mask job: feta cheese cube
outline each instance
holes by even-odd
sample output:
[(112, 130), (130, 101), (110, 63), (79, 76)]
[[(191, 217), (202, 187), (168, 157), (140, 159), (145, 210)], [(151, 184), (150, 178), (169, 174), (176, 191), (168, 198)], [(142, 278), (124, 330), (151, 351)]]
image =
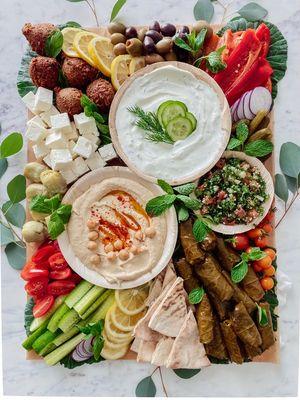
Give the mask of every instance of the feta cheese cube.
[(88, 133), (92, 133), (98, 136), (99, 134), (96, 124), (95, 119), (91, 117), (86, 116), (84, 112), (79, 114), (74, 115), (74, 120), (75, 124), (81, 135), (87, 134)]
[(98, 152), (95, 152), (94, 154), (85, 161), (89, 168), (92, 170), (100, 168), (103, 168), (106, 164), (107, 163), (103, 160)]
[(59, 114), (50, 116), (50, 119), (51, 127), (56, 130), (60, 130), (62, 133), (66, 134), (72, 131), (72, 129), (69, 117), (67, 113), (61, 113)]
[(25, 137), (33, 142), (39, 142), (43, 140), (47, 135), (49, 130), (34, 124), (30, 124), (27, 129), (25, 133)]
[(85, 133), (87, 134), (82, 135), (82, 137), (88, 140), (89, 140), (98, 147), (100, 143), (100, 138), (96, 136), (95, 135), (90, 133)]
[(49, 167), (52, 169), (52, 166), (50, 158), (50, 154), (49, 153), (46, 155), (47, 156), (43, 158), (43, 162)]
[(52, 133), (51, 133), (46, 137), (45, 144), (49, 149), (64, 149), (68, 148), (68, 144), (67, 141), (62, 133), (58, 131), (52, 131)]
[(80, 176), (84, 174), (89, 171), (89, 169), (86, 163), (82, 157), (77, 157), (72, 163), (72, 167), (71, 167), (73, 172), (78, 176)]
[(69, 132), (65, 134), (66, 139), (69, 140), (73, 140), (73, 139), (77, 141), (77, 140), (79, 136), (79, 134), (76, 127), (74, 122), (71, 122), (71, 125), (72, 131)]
[(103, 160), (107, 162), (108, 161), (113, 159), (117, 157), (117, 155), (114, 149), (112, 144), (108, 144), (101, 147), (98, 150), (98, 151)]
[(50, 117), (54, 115), (58, 115), (59, 113), (59, 112), (55, 106), (53, 104), (50, 109), (47, 111), (42, 112), (40, 115), (41, 118), (48, 127), (51, 127), (51, 124)]
[(40, 117), (40, 116), (37, 115), (35, 116), (28, 121), (27, 122), (26, 124), (28, 128), (31, 125), (35, 125), (40, 127), (42, 128), (46, 128), (46, 125)]
[(70, 151), (67, 149), (52, 149), (50, 153), (50, 160), (53, 170), (60, 171), (58, 170), (65, 169), (71, 165), (72, 165), (72, 157)]
[(69, 168), (60, 170), (60, 174), (62, 175), (65, 180), (67, 184), (69, 184), (73, 182), (77, 179), (78, 176), (74, 173), (70, 167)]
[(52, 105), (53, 101), (53, 91), (42, 87), (39, 87), (36, 92), (35, 99), (34, 108), (40, 112), (47, 111), (49, 111)]
[(37, 160), (41, 159), (49, 153), (49, 150), (45, 144), (45, 143), (43, 140), (42, 142), (38, 142), (34, 145), (32, 147), (34, 154)]
[(28, 92), (24, 97), (23, 95), (22, 100), (28, 109), (34, 114), (38, 113), (37, 112), (37, 110), (35, 108), (35, 94), (31, 91), (32, 92)]
[(95, 150), (94, 151), (94, 146), (92, 142), (89, 140), (83, 137), (79, 137), (79, 138), (74, 147), (74, 152), (81, 156), (85, 158), (89, 158)]

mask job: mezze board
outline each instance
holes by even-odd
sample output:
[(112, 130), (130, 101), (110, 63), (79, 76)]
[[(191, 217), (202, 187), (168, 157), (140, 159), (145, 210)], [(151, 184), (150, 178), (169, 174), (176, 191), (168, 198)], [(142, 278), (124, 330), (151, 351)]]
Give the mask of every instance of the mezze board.
[[(275, 332), (276, 343), (268, 349), (259, 356), (255, 357), (251, 362), (257, 362), (274, 363), (279, 364), (280, 358), (279, 331)], [(275, 172), (274, 163), (274, 151), (269, 158), (264, 162), (264, 163), (274, 180), (274, 170)], [(101, 27), (97, 28), (87, 28), (87, 30), (97, 33), (97, 34), (109, 37), (110, 35), (106, 27)], [(32, 148), (32, 144), (28, 142), (27, 159), (28, 162), (36, 161)], [(41, 357), (37, 355), (34, 350), (26, 351), (26, 359), (31, 360), (41, 360)], [(27, 244), (27, 259), (29, 259), (36, 250), (38, 245), (32, 244)], [(136, 360), (136, 353), (129, 350), (128, 353), (121, 359), (128, 360)], [(270, 115), (270, 127), (273, 133), (274, 133), (274, 127), (273, 110)], [(274, 230), (270, 238), (270, 245), (275, 247), (275, 236)], [(31, 220), (28, 206), (27, 202), (26, 211), (26, 221)], [(114, 165), (124, 165), (124, 163), (119, 159)], [(29, 112), (28, 119), (32, 118), (34, 116)], [(216, 31), (221, 27), (217, 26), (214, 26), (214, 30)], [(274, 144), (274, 134), (272, 140)], [(28, 180), (26, 184), (29, 184)], [(278, 315), (278, 308), (277, 313)]]

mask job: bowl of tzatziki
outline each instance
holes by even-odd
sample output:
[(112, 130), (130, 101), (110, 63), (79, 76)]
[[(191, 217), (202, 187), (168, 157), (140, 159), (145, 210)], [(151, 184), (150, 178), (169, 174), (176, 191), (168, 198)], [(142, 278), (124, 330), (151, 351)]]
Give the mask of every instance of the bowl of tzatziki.
[(220, 158), (225, 150), (230, 137), (231, 127), (230, 108), (222, 91), (216, 82), (206, 73), (200, 69), (184, 63), (176, 62), (162, 62), (151, 65), (138, 71), (131, 77), (125, 81), (115, 96), (110, 110), (109, 121), (110, 132), (113, 144), (119, 156), (127, 165), (136, 174), (149, 181), (155, 182), (159, 179), (163, 179), (172, 185), (177, 185), (192, 181), (202, 176), (212, 168)]

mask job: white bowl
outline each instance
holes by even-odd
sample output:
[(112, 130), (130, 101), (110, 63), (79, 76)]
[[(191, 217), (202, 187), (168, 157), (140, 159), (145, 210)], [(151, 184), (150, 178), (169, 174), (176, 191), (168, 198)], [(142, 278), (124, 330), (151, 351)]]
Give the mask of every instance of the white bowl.
[[(167, 235), (161, 257), (155, 267), (148, 273), (132, 281), (125, 281), (118, 284), (109, 282), (100, 274), (96, 271), (88, 268), (84, 265), (74, 253), (69, 241), (68, 231), (64, 231), (58, 238), (58, 244), (65, 258), (72, 269), (84, 279), (96, 285), (107, 288), (114, 289), (123, 289), (132, 288), (143, 284), (149, 281), (159, 274), (171, 259), (176, 245), (178, 230), (177, 218), (174, 206), (166, 212), (167, 224)], [(77, 181), (72, 186), (65, 195), (63, 199), (64, 203), (72, 204), (77, 198), (89, 189), (91, 185), (101, 182), (102, 180), (114, 177), (122, 177), (136, 181), (143, 185), (153, 192), (153, 197), (164, 194), (161, 188), (157, 185), (148, 182), (137, 176), (127, 168), (115, 166), (116, 167), (107, 167), (95, 170), (85, 175)]]

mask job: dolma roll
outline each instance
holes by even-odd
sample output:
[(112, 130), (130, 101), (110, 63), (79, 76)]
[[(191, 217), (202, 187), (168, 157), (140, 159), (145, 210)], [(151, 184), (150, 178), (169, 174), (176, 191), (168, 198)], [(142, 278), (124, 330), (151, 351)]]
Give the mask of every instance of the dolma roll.
[(244, 344), (244, 348), (248, 359), (252, 360), (253, 358), (262, 354), (262, 351), (260, 347), (254, 347), (247, 344)]
[(184, 287), (188, 294), (190, 292), (195, 288), (199, 287), (199, 283), (196, 277), (194, 276), (192, 267), (191, 266), (186, 260), (185, 258), (182, 258), (175, 262), (176, 271), (177, 269), (179, 276), (183, 277), (184, 283)]
[(204, 294), (203, 298), (196, 308), (196, 317), (199, 333), (200, 338), (200, 342), (205, 344), (209, 343), (213, 340), (214, 322), (213, 312), (207, 295), (208, 294)]
[(221, 360), (225, 360), (229, 358), (227, 352), (222, 336), (221, 330), (218, 319), (214, 316), (213, 340), (209, 343), (204, 345), (205, 346), (206, 354)]
[(232, 326), (232, 321), (228, 320), (226, 320), (222, 322), (221, 321), (220, 325), (226, 347), (231, 361), (234, 362), (238, 364), (242, 364), (244, 360), (241, 350), (241, 349), (238, 343), (238, 339)]
[(251, 314), (256, 308), (255, 302), (251, 299), (245, 291), (239, 287), (236, 283), (232, 282), (229, 273), (226, 271), (222, 271), (223, 274), (234, 290), (233, 299), (237, 304), (238, 302), (242, 301), (246, 308), (249, 314)]
[(223, 268), (230, 272), (233, 267), (239, 262), (240, 262), (240, 256), (232, 249), (228, 246), (226, 244), (223, 238), (217, 237), (217, 241), (216, 254), (218, 259), (220, 263)]
[(204, 262), (200, 265), (195, 265), (194, 268), (196, 274), (200, 279), (209, 292), (211, 291), (218, 297), (220, 301), (230, 300), (233, 294), (233, 289), (224, 276), (221, 271), (218, 263), (214, 257), (209, 254), (206, 257)]
[(244, 343), (254, 347), (259, 347), (262, 343), (262, 339), (258, 330), (253, 320), (247, 311), (242, 301), (235, 306), (232, 316), (233, 327), (236, 334), (241, 340)]
[(253, 268), (249, 263), (248, 267), (248, 271), (246, 275), (242, 281), (241, 284), (242, 287), (249, 296), (252, 299), (256, 302), (259, 302), (263, 297), (265, 293)]
[(221, 302), (218, 298), (213, 292), (209, 292), (209, 299), (213, 308), (217, 314), (220, 320), (221, 321), (222, 321), (229, 317), (229, 303), (230, 302), (226, 301)]
[(206, 251), (207, 252), (212, 251), (216, 248), (217, 242), (217, 238), (216, 234), (212, 231), (210, 231), (206, 236), (204, 240), (201, 242), (199, 244), (202, 250)]
[(259, 321), (257, 325), (262, 339), (262, 350), (264, 351), (270, 347), (275, 343), (275, 339), (273, 329), (272, 318), (271, 316), (270, 307), (269, 303), (265, 302), (263, 303), (259, 303), (260, 307), (262, 307), (266, 312), (268, 320), (268, 324), (264, 326), (260, 326)]
[(203, 262), (205, 258), (205, 254), (200, 248), (194, 237), (192, 230), (192, 222), (189, 218), (187, 221), (180, 223), (179, 228), (180, 239), (185, 256), (188, 263), (192, 265), (198, 264)]

